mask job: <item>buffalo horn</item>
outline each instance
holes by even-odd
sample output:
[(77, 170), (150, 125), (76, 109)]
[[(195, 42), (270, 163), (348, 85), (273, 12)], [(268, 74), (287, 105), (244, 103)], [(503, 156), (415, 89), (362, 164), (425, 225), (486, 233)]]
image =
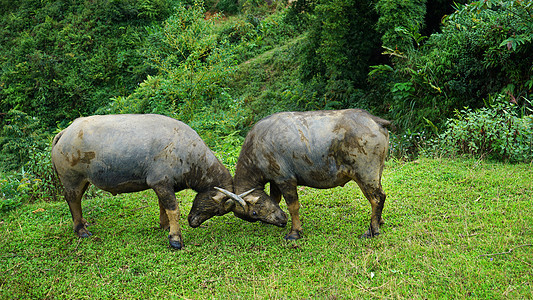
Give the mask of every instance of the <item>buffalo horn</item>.
[[(246, 203), (245, 202), (241, 197), (241, 196), (235, 194), (225, 189), (217, 187), (213, 187), (217, 190), (223, 193), (232, 199), (238, 202), (243, 208), (246, 207)], [(245, 194), (248, 193), (247, 191)]]
[(242, 198), (243, 198), (255, 190), (255, 189), (256, 188), (252, 189), (243, 193), (239, 195), (238, 196)]

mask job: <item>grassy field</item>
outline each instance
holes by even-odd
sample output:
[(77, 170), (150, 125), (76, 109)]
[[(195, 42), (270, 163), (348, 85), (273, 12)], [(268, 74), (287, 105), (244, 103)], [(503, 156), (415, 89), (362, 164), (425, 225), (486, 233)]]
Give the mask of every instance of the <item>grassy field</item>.
[(290, 229), (242, 221), (230, 214), (212, 219), (199, 228), (193, 229), (188, 226), (186, 219), (194, 193), (190, 191), (180, 192), (182, 215), (181, 220), (186, 247), (179, 252), (169, 249), (165, 231), (158, 229), (158, 205), (153, 192), (95, 198), (83, 201), (85, 216), (92, 225), (90, 229), (94, 235), (86, 239), (76, 238), (72, 230), (70, 215), (66, 203), (34, 203), (0, 215), (0, 299), (118, 298), (225, 299), (311, 299), (398, 298), (421, 299), (448, 298), (514, 299), (533, 298), (533, 173), (531, 165), (523, 164), (512, 165), (470, 160), (444, 160), (422, 159), (414, 162), (388, 162), (384, 172), (383, 186), (388, 196), (384, 212), (385, 224), (379, 237), (372, 239), (358, 239), (369, 224), (370, 206), (354, 183), (327, 191), (300, 187), (301, 213), (304, 229), (304, 238), (295, 242), (286, 242), (282, 237)]

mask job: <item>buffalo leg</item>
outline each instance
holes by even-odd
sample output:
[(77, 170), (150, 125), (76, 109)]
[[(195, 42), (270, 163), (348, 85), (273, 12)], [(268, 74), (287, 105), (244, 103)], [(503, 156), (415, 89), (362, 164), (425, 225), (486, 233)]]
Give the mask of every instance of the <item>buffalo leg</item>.
[(169, 230), (170, 225), (169, 224), (169, 219), (165, 208), (161, 200), (159, 200), (160, 216), (159, 215), (160, 228), (164, 229), (165, 230)]
[[(174, 192), (172, 188), (163, 188), (153, 187), (154, 190), (158, 197), (160, 205), (160, 210), (164, 209), (168, 219), (169, 229), (169, 233), (168, 237), (170, 246), (176, 249), (181, 249), (183, 246), (183, 240), (179, 223), (180, 212), (175, 196)], [(160, 218), (161, 221), (161, 215)]]
[(71, 188), (65, 188), (64, 196), (66, 201), (69, 206), (73, 222), (73, 227), (76, 234), (80, 237), (84, 238), (89, 237), (92, 233), (88, 231), (86, 227), (88, 224), (86, 220), (82, 217), (81, 199), (89, 184), (88, 182), (79, 184), (77, 187)]
[(279, 204), (281, 200), (282, 196), (282, 194), (278, 186), (273, 182), (271, 182), (270, 185), (270, 196), (275, 202)]
[(379, 235), (379, 225), (384, 223), (382, 216), (382, 211), (385, 203), (386, 195), (383, 191), (380, 184), (376, 187), (360, 185), (364, 195), (369, 201), (371, 205), (372, 209), (371, 219), (370, 226), (367, 232), (360, 237), (373, 237)]
[(301, 238), (302, 230), (301, 222), (299, 216), (299, 211), (300, 205), (297, 192), (297, 187), (295, 182), (291, 182), (278, 185), (285, 199), (291, 218), (291, 230), (285, 237), (285, 239), (290, 240), (296, 240)]
[(379, 225), (384, 223), (382, 216), (382, 211), (384, 207), (386, 196), (381, 185), (381, 180), (384, 163), (384, 160), (386, 149), (384, 149), (382, 155), (377, 155), (364, 165), (375, 166), (371, 168), (358, 168), (358, 166), (354, 166), (354, 170), (356, 170), (353, 175), (352, 179), (357, 182), (364, 195), (370, 203), (372, 209), (370, 225), (368, 230), (360, 237), (373, 237), (379, 235)]

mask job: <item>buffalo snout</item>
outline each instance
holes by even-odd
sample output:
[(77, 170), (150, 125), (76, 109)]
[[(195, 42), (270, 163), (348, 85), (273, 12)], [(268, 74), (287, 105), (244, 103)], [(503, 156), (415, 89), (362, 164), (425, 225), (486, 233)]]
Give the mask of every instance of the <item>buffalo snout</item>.
[(280, 210), (273, 213), (265, 218), (261, 219), (261, 221), (270, 224), (280, 227), (284, 227), (287, 225), (288, 217), (286, 213), (280, 209)]
[(202, 216), (200, 215), (195, 215), (189, 214), (188, 219), (188, 220), (190, 227), (195, 228), (199, 227), (207, 218), (202, 218)]

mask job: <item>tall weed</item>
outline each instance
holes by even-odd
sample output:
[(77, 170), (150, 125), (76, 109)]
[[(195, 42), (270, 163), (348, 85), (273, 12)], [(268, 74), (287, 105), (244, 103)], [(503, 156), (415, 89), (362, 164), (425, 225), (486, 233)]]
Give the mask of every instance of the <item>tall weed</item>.
[(34, 179), (22, 168), (20, 172), (8, 174), (0, 174), (0, 211), (7, 211), (15, 208), (25, 203), (29, 202), (32, 194), (31, 191), (41, 183), (38, 180)]
[(39, 200), (50, 201), (58, 201), (63, 189), (52, 167), (50, 152), (50, 144), (45, 150), (41, 150), (34, 148), (29, 149), (29, 161), (17, 171), (12, 171), (0, 174), (0, 211), (6, 211), (17, 207), (25, 203), (31, 203)]

